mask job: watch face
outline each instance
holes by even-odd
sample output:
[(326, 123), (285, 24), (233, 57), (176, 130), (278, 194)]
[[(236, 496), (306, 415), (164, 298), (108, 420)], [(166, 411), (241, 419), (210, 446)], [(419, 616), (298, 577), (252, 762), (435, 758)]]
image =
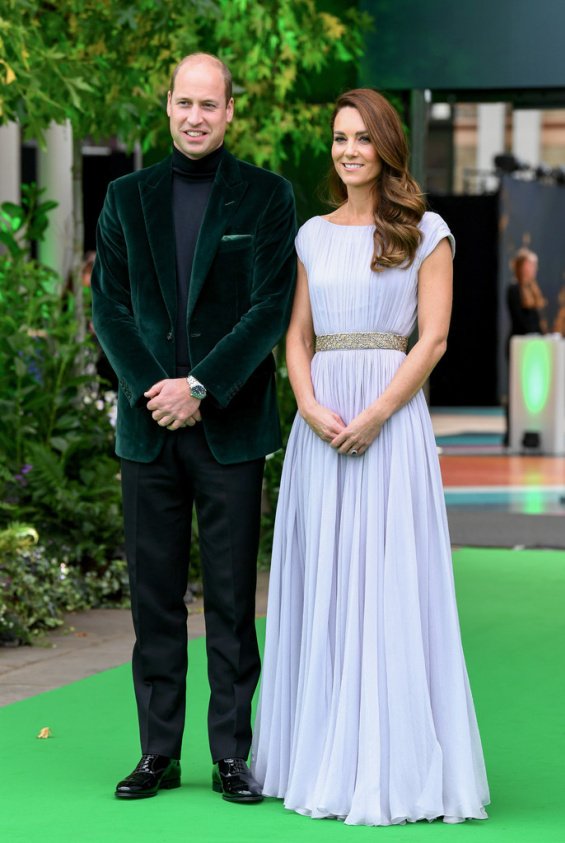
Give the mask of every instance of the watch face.
[(203, 400), (207, 394), (206, 388), (192, 376), (188, 376), (187, 380), (189, 387), (191, 396), (199, 400)]

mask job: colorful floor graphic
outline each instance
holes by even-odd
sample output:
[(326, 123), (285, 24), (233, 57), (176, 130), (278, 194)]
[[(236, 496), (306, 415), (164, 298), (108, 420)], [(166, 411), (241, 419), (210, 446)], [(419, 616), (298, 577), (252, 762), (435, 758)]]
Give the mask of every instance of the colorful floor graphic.
[(466, 414), (459, 407), (452, 412), (444, 408), (438, 412), (432, 411), (436, 439), (440, 452), (440, 463), (448, 509), (479, 508), (502, 512), (547, 515), (565, 515), (565, 457), (533, 455), (508, 455), (501, 445), (501, 413), (469, 409)]
[(452, 487), (445, 490), (445, 500), (448, 508), (478, 507), (507, 512), (528, 514), (565, 515), (565, 486), (555, 487), (532, 486), (511, 488), (507, 487), (492, 487), (485, 486), (476, 488), (464, 487)]

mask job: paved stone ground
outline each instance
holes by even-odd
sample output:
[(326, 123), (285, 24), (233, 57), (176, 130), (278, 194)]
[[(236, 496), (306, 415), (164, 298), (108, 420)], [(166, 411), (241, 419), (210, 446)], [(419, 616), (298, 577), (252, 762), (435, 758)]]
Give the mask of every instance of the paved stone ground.
[[(41, 646), (0, 647), (0, 707), (58, 687), (130, 661), (134, 637), (129, 609), (94, 609), (89, 611), (69, 614), (65, 619), (65, 626), (46, 636)], [(189, 614), (188, 627), (190, 639), (204, 635), (204, 620), (201, 598), (188, 605)], [(266, 611), (268, 580), (268, 572), (260, 571), (258, 576), (257, 599), (257, 616), (263, 616)]]

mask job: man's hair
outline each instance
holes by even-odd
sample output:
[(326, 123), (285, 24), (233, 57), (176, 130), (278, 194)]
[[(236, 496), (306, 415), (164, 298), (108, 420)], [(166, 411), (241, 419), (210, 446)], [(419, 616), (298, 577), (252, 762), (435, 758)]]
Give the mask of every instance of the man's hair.
[(173, 70), (170, 81), (169, 90), (172, 94), (174, 87), (176, 77), (180, 69), (185, 63), (190, 62), (198, 63), (199, 60), (207, 59), (212, 61), (217, 64), (223, 76), (225, 88), (226, 104), (229, 102), (233, 95), (233, 84), (232, 75), (226, 64), (219, 58), (215, 55), (203, 52), (196, 52), (188, 55), (181, 59)]

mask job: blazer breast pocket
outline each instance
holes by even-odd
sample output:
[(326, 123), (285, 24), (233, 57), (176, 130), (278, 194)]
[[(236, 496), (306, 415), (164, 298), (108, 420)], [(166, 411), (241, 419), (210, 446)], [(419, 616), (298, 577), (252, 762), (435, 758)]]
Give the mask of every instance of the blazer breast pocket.
[(250, 234), (226, 234), (221, 239), (218, 249), (219, 252), (230, 252), (244, 249), (248, 249), (253, 246), (254, 236)]

